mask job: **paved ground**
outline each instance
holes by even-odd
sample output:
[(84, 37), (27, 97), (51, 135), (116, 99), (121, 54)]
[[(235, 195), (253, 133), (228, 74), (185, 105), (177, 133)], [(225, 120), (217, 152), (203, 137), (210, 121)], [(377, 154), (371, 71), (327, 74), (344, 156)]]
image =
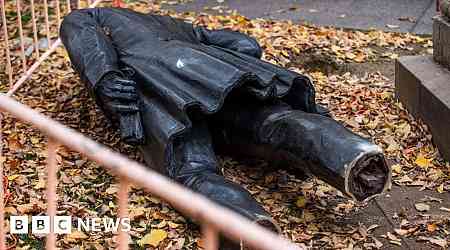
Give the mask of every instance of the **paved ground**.
[[(373, 234), (377, 236), (381, 235), (385, 235), (389, 232), (393, 233), (400, 228), (400, 222), (404, 219), (412, 223), (416, 223), (425, 217), (436, 218), (447, 217), (450, 213), (440, 210), (441, 207), (448, 207), (450, 204), (450, 197), (448, 193), (442, 194), (427, 190), (419, 191), (419, 188), (411, 187), (401, 187), (394, 185), (389, 193), (377, 198), (366, 207), (353, 216), (348, 218), (350, 222), (360, 222), (371, 225), (375, 224), (379, 226), (374, 230)], [(440, 249), (439, 247), (428, 242), (424, 241), (421, 242), (412, 237), (403, 237), (399, 236), (402, 244), (399, 246), (389, 243), (389, 239), (379, 238), (383, 243), (382, 249)], [(426, 201), (432, 208), (424, 215), (416, 211), (415, 203)], [(399, 215), (400, 211), (404, 214)]]
[[(402, 218), (414, 224), (419, 222), (425, 218), (433, 218), (448, 217), (450, 213), (439, 209), (441, 207), (450, 208), (450, 197), (448, 193), (440, 194), (434, 191), (426, 190), (420, 191), (418, 187), (404, 186), (399, 186), (394, 183), (391, 190), (386, 194), (379, 197), (372, 201), (365, 207), (353, 215), (348, 217), (348, 221), (343, 223), (354, 224), (362, 223), (365, 225), (379, 225), (372, 233), (376, 236), (384, 243), (382, 249), (439, 249), (439, 247), (428, 242), (424, 241), (417, 241), (417, 237), (401, 237), (401, 245), (398, 246), (389, 242), (389, 240), (379, 236), (388, 234), (388, 232), (393, 233), (399, 229)], [(328, 74), (349, 72), (355, 75), (362, 76), (367, 73), (380, 72), (385, 76), (389, 78), (389, 82), (393, 82), (394, 78), (395, 66), (393, 60), (375, 60), (371, 62), (357, 63), (345, 63), (337, 67), (333, 67), (332, 58), (326, 59), (316, 58), (308, 54), (304, 59), (297, 61), (299, 68), (308, 68), (309, 64), (312, 70), (320, 70)], [(425, 54), (427, 49), (418, 47), (412, 51), (402, 50), (394, 50), (400, 56)], [(414, 204), (425, 201), (431, 206), (431, 209), (424, 214), (417, 211)], [(321, 61), (327, 61), (331, 65), (324, 65)], [(383, 50), (379, 50), (379, 54), (384, 54)], [(437, 198), (431, 200), (429, 197)], [(390, 164), (395, 164), (390, 160)], [(399, 216), (400, 212), (403, 215)]]
[[(450, 213), (439, 208), (450, 208), (450, 195), (447, 193), (440, 194), (434, 191), (426, 190), (421, 191), (418, 187), (404, 186), (399, 186), (394, 183), (391, 190), (386, 194), (378, 197), (356, 213), (348, 217), (348, 221), (340, 222), (355, 225), (362, 223), (365, 225), (377, 225), (378, 227), (372, 232), (383, 244), (382, 249), (443, 249), (426, 241), (417, 241), (417, 237), (402, 237), (397, 235), (401, 240), (401, 246), (393, 244), (388, 239), (379, 236), (389, 233), (393, 233), (400, 228), (400, 224), (403, 219), (413, 224), (420, 224), (423, 219), (430, 218), (438, 219), (441, 218), (448, 218)], [(325, 72), (328, 74), (349, 72), (355, 75), (362, 76), (367, 73), (380, 72), (387, 77), (393, 82), (395, 77), (395, 66), (393, 60), (375, 60), (371, 62), (357, 63), (345, 63), (336, 67), (332, 66), (331, 58), (324, 60), (331, 63), (328, 65), (323, 65), (321, 58), (316, 58), (308, 54), (305, 58), (297, 62), (299, 68), (307, 68), (310, 64), (312, 70), (317, 70)], [(411, 51), (395, 49), (395, 51), (400, 56), (425, 54), (427, 49), (418, 47)], [(419, 213), (415, 207), (415, 203), (425, 202), (430, 205), (430, 210), (425, 213)], [(379, 54), (384, 54), (383, 50), (378, 50)], [(394, 164), (393, 160), (388, 163)]]
[(194, 0), (184, 4), (170, 5), (165, 7), (179, 11), (216, 12), (219, 5), (226, 6), (230, 9), (235, 9), (240, 13), (250, 18), (256, 18), (260, 17), (278, 19), (288, 19), (297, 22), (308, 22), (319, 25), (359, 29), (370, 29), (372, 28), (390, 31), (409, 32), (420, 34), (432, 34), (432, 18), (436, 13), (436, 0), (321, 0), (256, 0), (252, 1), (244, 0)]

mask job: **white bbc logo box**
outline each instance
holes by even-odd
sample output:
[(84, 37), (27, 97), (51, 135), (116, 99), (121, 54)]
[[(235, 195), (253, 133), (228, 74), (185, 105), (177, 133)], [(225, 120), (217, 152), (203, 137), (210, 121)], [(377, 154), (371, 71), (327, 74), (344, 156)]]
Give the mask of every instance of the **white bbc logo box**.
[[(71, 233), (72, 227), (72, 221), (71, 216), (53, 216), (53, 224), (49, 216), (32, 216), (31, 221), (31, 233), (36, 234), (47, 234), (51, 232), (58, 234), (67, 234)], [(29, 224), (29, 216), (10, 216), (10, 234), (28, 234)]]

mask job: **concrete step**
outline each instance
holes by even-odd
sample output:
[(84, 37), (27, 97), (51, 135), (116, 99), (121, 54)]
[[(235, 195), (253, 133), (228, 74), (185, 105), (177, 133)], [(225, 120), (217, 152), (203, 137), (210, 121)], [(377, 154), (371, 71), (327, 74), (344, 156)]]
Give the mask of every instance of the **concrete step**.
[(442, 155), (448, 160), (450, 160), (450, 71), (436, 63), (431, 56), (405, 56), (396, 61), (396, 75), (395, 80), (396, 96), (414, 116), (422, 119), (429, 127), (433, 136), (433, 141), (438, 147)]
[(450, 22), (445, 17), (439, 16), (435, 16), (433, 22), (433, 52), (434, 60), (440, 64), (450, 69)]

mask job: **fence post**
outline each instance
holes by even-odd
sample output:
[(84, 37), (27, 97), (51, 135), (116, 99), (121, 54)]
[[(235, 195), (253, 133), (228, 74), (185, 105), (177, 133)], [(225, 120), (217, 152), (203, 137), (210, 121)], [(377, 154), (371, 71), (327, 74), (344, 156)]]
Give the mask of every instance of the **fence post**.
[(51, 228), (50, 232), (47, 236), (46, 245), (46, 250), (51, 250), (56, 249), (56, 235), (54, 232), (53, 224), (57, 209), (57, 167), (56, 156), (57, 144), (52, 138), (48, 137), (48, 144), (47, 167), (47, 214), (50, 218), (50, 228)]
[(55, 0), (56, 10), (57, 27), (57, 33), (59, 37), (59, 28), (61, 24), (61, 15), (60, 2), (59, 0)]
[(207, 222), (203, 222), (202, 227), (202, 236), (203, 248), (206, 250), (217, 250), (218, 248), (218, 233), (216, 229), (216, 228)]
[(7, 25), (6, 13), (5, 4), (4, 0), (0, 0), (1, 4), (2, 19), (3, 27), (3, 31), (5, 47), (5, 52), (7, 64), (6, 65), (6, 69), (8, 73), (9, 81), (10, 86), (14, 85), (13, 84), (12, 69), (10, 52), (9, 39)]
[(5, 238), (4, 217), (4, 207), (5, 203), (4, 198), (5, 196), (3, 172), (4, 172), (4, 168), (3, 147), (3, 137), (2, 128), (3, 116), (0, 112), (0, 250), (5, 250)]
[(40, 57), (39, 48), (38, 33), (37, 29), (36, 16), (35, 9), (34, 0), (30, 0), (32, 21), (33, 34), (33, 38), (36, 55), (36, 59)]
[(48, 4), (47, 0), (43, 0), (44, 6), (44, 11), (45, 25), (47, 41), (47, 48), (50, 48), (51, 46), (50, 29), (49, 18), (48, 14), (49, 14), (48, 8)]
[[(123, 219), (128, 217), (128, 195), (129, 181), (125, 178), (120, 178), (119, 188), (118, 195), (118, 212), (119, 218), (121, 223), (122, 222)], [(118, 243), (118, 249), (121, 250), (128, 250), (128, 233), (123, 230), (122, 224), (120, 224), (119, 230)]]
[(27, 69), (26, 62), (25, 50), (24, 46), (25, 46), (24, 42), (23, 27), (22, 23), (21, 6), (21, 2), (20, 0), (16, 0), (17, 18), (17, 22), (19, 30), (20, 45), (21, 51), (22, 65), (24, 73)]

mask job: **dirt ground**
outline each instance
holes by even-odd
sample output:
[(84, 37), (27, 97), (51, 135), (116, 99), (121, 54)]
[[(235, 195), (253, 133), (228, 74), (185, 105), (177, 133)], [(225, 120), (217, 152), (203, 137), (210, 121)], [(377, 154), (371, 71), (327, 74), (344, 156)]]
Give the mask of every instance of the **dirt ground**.
[(431, 53), (431, 50), (422, 46), (412, 45), (408, 50), (396, 48), (389, 48), (377, 46), (369, 46), (375, 52), (375, 56), (373, 56), (367, 61), (363, 63), (353, 62), (336, 62), (333, 56), (314, 53), (308, 54), (305, 56), (293, 58), (293, 64), (300, 68), (304, 68), (310, 71), (320, 71), (327, 75), (350, 73), (361, 77), (369, 73), (374, 73), (378, 72), (389, 79), (393, 85), (395, 78), (395, 60), (388, 57), (384, 57), (379, 55), (396, 55), (395, 57), (414, 55), (427, 55)]
[[(365, 206), (348, 216), (339, 223), (355, 226), (359, 224), (374, 225), (379, 225), (371, 233), (385, 236), (387, 232), (394, 232), (404, 219), (411, 220), (422, 220), (425, 218), (448, 218), (449, 212), (438, 209), (441, 207), (450, 207), (450, 195), (425, 190), (415, 187), (401, 186), (394, 184), (392, 188), (388, 193), (378, 197)], [(367, 74), (379, 72), (388, 79), (387, 86), (394, 86), (395, 76), (395, 60), (379, 56), (371, 58), (370, 62), (358, 63), (353, 62), (335, 63), (333, 56), (321, 55), (316, 53), (292, 59), (294, 65), (312, 72), (319, 71), (327, 75), (351, 73), (350, 74), (362, 77)], [(383, 244), (382, 249), (441, 249), (441, 246), (431, 245), (426, 241), (420, 241), (418, 237), (409, 237), (399, 236), (403, 245), (395, 246), (388, 237), (379, 239)], [(419, 55), (427, 55), (431, 51), (421, 46), (413, 46), (411, 50), (395, 49), (387, 49), (383, 47), (372, 46), (371, 49), (376, 50), (378, 55), (386, 54), (390, 52), (398, 54), (398, 56)], [(432, 201), (432, 207), (426, 215), (421, 214), (415, 209), (415, 201)], [(394, 164), (391, 160), (391, 165)]]

